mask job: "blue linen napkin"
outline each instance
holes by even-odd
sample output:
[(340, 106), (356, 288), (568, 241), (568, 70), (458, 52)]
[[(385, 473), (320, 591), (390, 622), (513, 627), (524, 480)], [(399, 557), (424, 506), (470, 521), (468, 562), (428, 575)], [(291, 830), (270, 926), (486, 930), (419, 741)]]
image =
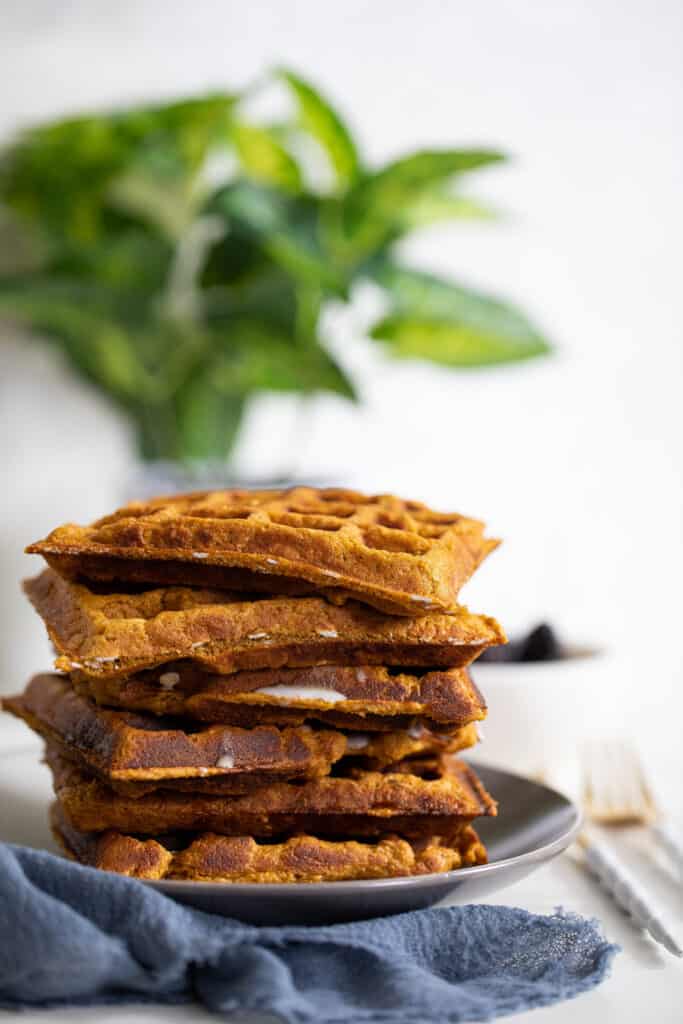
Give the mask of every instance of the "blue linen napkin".
[(138, 881), (84, 867), (41, 851), (0, 843), (0, 1005), (9, 1008), (51, 1005), (199, 1001), (214, 1012), (230, 1015), (239, 1011), (274, 1015), (287, 1024), (353, 1024), (480, 1021), (560, 1001), (590, 989), (604, 978), (617, 948), (603, 939), (595, 922), (560, 912), (545, 917), (503, 906), (478, 905), (422, 910), (387, 918), (327, 926), (256, 927), (184, 907)]

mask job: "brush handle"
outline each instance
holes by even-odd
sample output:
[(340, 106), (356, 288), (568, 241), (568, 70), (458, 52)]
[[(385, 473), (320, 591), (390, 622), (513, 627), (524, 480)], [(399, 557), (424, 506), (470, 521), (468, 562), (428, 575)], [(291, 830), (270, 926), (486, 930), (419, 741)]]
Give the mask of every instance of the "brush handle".
[(669, 931), (645, 891), (636, 880), (618, 860), (605, 844), (585, 835), (580, 840), (585, 852), (587, 865), (603, 887), (620, 907), (630, 915), (636, 923), (649, 932), (652, 938), (674, 955), (683, 957), (683, 949)]
[(675, 865), (681, 881), (683, 881), (683, 842), (680, 835), (667, 823), (659, 823), (651, 826), (651, 833), (660, 846)]

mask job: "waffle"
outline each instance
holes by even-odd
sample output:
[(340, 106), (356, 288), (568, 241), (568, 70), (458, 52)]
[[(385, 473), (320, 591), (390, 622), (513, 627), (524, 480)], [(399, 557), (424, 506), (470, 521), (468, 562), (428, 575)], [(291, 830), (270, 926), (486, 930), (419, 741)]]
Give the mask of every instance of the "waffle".
[(394, 836), (382, 837), (373, 842), (330, 841), (309, 835), (298, 835), (277, 843), (260, 843), (251, 837), (230, 837), (209, 833), (193, 836), (189, 844), (178, 850), (164, 838), (143, 840), (114, 830), (96, 834), (80, 832), (70, 825), (56, 802), (51, 809), (51, 822), (54, 836), (68, 856), (92, 867), (150, 880), (169, 879), (234, 883), (271, 883), (312, 882), (383, 878), (443, 872), (486, 862), (486, 850), (473, 829), (465, 826), (456, 837), (447, 839), (432, 835), (412, 842)]
[(485, 718), (486, 704), (466, 669), (428, 671), (418, 675), (416, 669), (390, 671), (384, 666), (320, 666), (235, 673), (228, 676), (206, 673), (190, 662), (178, 662), (122, 679), (107, 680), (93, 679), (77, 669), (71, 673), (72, 682), (78, 691), (105, 705), (151, 712), (162, 715), (182, 715), (205, 721), (239, 724), (302, 724), (313, 719), (337, 727), (375, 731), (413, 728), (416, 718), (429, 728), (459, 727)]
[(299, 488), (289, 490), (204, 492), (133, 503), (88, 526), (64, 525), (26, 550), (43, 555), (60, 574), (76, 577), (218, 587), (239, 590), (277, 592), (281, 584), (292, 593), (292, 582), (302, 582), (341, 601), (350, 596), (389, 613), (415, 615), (432, 610), (455, 611), (458, 591), (498, 542), (484, 537), (483, 523), (457, 514), (439, 514), (420, 503), (383, 495), (369, 497), (351, 490)]
[(451, 755), (428, 759), (410, 759), (385, 772), (350, 768), (348, 776), (332, 776), (300, 782), (279, 782), (239, 796), (224, 796), (167, 792), (131, 798), (117, 793), (63, 757), (50, 743), (45, 756), (53, 774), (55, 792), (70, 826), (84, 832), (114, 830), (151, 835), (175, 831), (209, 831), (226, 835), (279, 836), (294, 832), (350, 837), (371, 836), (389, 832), (409, 837), (456, 834), (477, 816), (496, 814), (496, 805), (471, 768)]
[[(406, 758), (458, 752), (477, 744), (478, 736), (475, 726), (468, 726), (449, 734), (423, 734), (414, 738), (407, 731), (400, 732), (368, 734), (358, 733), (348, 734), (349, 745), (348, 756), (354, 764), (373, 770), (384, 770)], [(119, 781), (95, 772), (116, 793), (136, 799), (159, 790), (220, 795), (240, 795), (283, 780), (286, 776), (261, 771), (227, 776), (176, 778), (163, 778), (150, 781)], [(93, 769), (68, 746), (57, 742), (56, 747), (62, 755), (82, 766), (91, 773)], [(356, 741), (363, 745), (357, 748)]]
[(50, 568), (24, 585), (27, 594), (44, 621), (59, 657), (55, 665), (63, 670), (79, 669), (96, 678), (114, 678), (180, 659), (189, 659), (210, 671), (225, 674), (244, 669), (273, 668), (331, 663), (462, 666), (473, 660), (483, 649), (505, 639), (496, 620), (471, 614), (464, 608), (454, 615), (435, 614), (414, 619), (390, 617), (352, 601), (340, 608), (316, 597), (240, 600), (224, 592), (176, 587), (133, 593), (104, 594), (64, 579)]
[(153, 780), (195, 777), (206, 778), (226, 776), (240, 782), (244, 774), (266, 772), (285, 777), (312, 777), (327, 774), (334, 763), (346, 753), (348, 738), (340, 732), (326, 729), (314, 730), (306, 726), (280, 729), (274, 726), (263, 726), (248, 730), (224, 725), (202, 725), (197, 731), (188, 731), (167, 720), (128, 712), (102, 709), (74, 691), (65, 677), (45, 674), (33, 678), (22, 696), (2, 700), (5, 709), (28, 722), (31, 727), (46, 738), (73, 747), (90, 769), (115, 780)]
[(2, 700), (5, 709), (26, 721), (32, 729), (59, 748), (60, 753), (80, 762), (85, 770), (100, 776), (119, 791), (137, 795), (152, 791), (157, 785), (219, 793), (239, 793), (280, 780), (299, 777), (310, 778), (328, 774), (336, 761), (346, 755), (378, 769), (412, 756), (459, 750), (477, 741), (473, 729), (437, 734), (421, 727), (403, 732), (346, 734), (328, 729), (259, 727), (248, 730), (211, 724), (187, 731), (178, 727), (178, 720), (103, 709), (75, 692), (66, 678), (55, 675), (39, 675), (30, 682), (23, 695)]

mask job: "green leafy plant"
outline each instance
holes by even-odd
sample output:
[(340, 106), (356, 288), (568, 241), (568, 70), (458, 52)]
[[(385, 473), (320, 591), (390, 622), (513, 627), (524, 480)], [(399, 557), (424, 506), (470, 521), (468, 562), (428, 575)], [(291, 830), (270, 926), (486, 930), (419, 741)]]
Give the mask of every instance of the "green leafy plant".
[(421, 358), (452, 367), (475, 367), (527, 359), (548, 351), (546, 340), (514, 307), (445, 279), (403, 267), (394, 254), (396, 243), (410, 232), (439, 219), (486, 216), (488, 212), (459, 189), (471, 172), (504, 160), (493, 150), (422, 150), (373, 170), (365, 165), (345, 121), (312, 85), (287, 69), (270, 75), (268, 83), (288, 96), (287, 116), (262, 122), (249, 115), (254, 90), (65, 120), (27, 131), (0, 153), (0, 316), (20, 322), (61, 348), (76, 372), (104, 392), (135, 421), (141, 456), (182, 461), (224, 459), (231, 451), (247, 400), (258, 391), (331, 392), (355, 400), (354, 384), (320, 337), (321, 312), (330, 299), (348, 301), (354, 284), (367, 279), (382, 288), (387, 308), (369, 334), (397, 358)]

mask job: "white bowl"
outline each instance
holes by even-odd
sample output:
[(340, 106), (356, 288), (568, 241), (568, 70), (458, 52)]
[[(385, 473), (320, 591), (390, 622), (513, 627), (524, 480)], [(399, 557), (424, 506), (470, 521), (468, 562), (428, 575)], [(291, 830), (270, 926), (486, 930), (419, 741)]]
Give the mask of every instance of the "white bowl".
[(487, 717), (480, 727), (482, 741), (476, 749), (477, 761), (525, 774), (539, 774), (576, 761), (581, 744), (592, 736), (604, 734), (613, 702), (613, 684), (612, 659), (600, 648), (576, 645), (566, 647), (564, 657), (550, 661), (508, 663), (478, 662), (471, 667), (472, 675), (488, 706)]

